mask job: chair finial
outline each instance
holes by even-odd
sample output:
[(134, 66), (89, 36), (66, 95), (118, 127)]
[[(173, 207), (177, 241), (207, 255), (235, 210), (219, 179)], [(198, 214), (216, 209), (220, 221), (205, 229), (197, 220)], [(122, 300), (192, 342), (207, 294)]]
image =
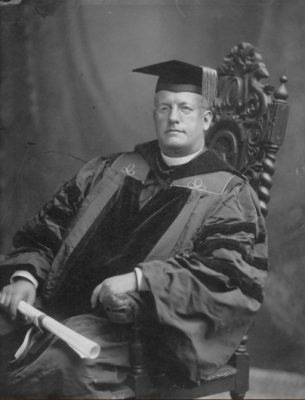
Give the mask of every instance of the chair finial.
[(274, 99), (278, 102), (286, 102), (286, 101), (288, 97), (288, 92), (285, 85), (287, 82), (287, 78), (286, 76), (282, 76), (280, 79), (281, 84), (279, 88), (274, 91)]

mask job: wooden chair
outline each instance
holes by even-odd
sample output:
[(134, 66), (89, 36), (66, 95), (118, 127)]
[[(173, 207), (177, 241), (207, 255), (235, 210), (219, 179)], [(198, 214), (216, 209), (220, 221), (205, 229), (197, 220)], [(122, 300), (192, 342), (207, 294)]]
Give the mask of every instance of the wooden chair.
[[(273, 86), (260, 83), (261, 79), (269, 77), (269, 75), (260, 55), (252, 45), (247, 43), (241, 43), (232, 49), (218, 70), (219, 79), (218, 90), (219, 95), (214, 108), (214, 117), (212, 126), (207, 134), (206, 140), (208, 147), (217, 150), (220, 156), (245, 175), (258, 194), (263, 214), (267, 215), (267, 204), (270, 199), (269, 191), (272, 185), (272, 176), (274, 172), (275, 155), (283, 143), (289, 112), (289, 108), (286, 103), (288, 95), (285, 85), (288, 79), (284, 76), (280, 78), (281, 86), (275, 90)], [(145, 367), (144, 347), (141, 341), (141, 325), (136, 322), (133, 327), (134, 337), (131, 346), (131, 372), (121, 389), (114, 393), (120, 398), (154, 399), (191, 399), (230, 391), (232, 399), (243, 399), (249, 388), (249, 357), (246, 346), (247, 337), (245, 337), (227, 364), (205, 380), (189, 385), (173, 382), (161, 369), (154, 374), (148, 373)]]
[(208, 147), (217, 150), (221, 157), (245, 175), (257, 193), (261, 204), (262, 213), (266, 216), (268, 212), (267, 205), (270, 199), (269, 191), (272, 186), (272, 176), (274, 172), (275, 155), (283, 143), (289, 115), (289, 107), (286, 103), (288, 95), (285, 85), (287, 79), (284, 75), (280, 79), (281, 85), (276, 91), (273, 86), (261, 83), (260, 80), (270, 75), (262, 61), (262, 57), (251, 44), (241, 43), (233, 48), (218, 70), (219, 79), (218, 90), (218, 98), (214, 110), (214, 119), (213, 124), (206, 137)]

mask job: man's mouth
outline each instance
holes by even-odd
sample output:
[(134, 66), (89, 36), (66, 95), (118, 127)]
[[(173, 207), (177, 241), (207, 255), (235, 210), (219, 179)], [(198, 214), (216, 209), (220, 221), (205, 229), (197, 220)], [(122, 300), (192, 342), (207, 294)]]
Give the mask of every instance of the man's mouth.
[(178, 133), (176, 132), (180, 133), (183, 133), (183, 131), (178, 129), (169, 129), (165, 132), (168, 133)]

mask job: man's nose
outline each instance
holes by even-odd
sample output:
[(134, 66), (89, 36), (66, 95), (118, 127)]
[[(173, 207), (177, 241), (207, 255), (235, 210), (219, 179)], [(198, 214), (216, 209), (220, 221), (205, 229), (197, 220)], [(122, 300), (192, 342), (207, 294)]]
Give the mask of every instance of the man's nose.
[(170, 110), (169, 117), (169, 121), (172, 122), (179, 122), (180, 120), (180, 116), (179, 112), (178, 107), (172, 107)]

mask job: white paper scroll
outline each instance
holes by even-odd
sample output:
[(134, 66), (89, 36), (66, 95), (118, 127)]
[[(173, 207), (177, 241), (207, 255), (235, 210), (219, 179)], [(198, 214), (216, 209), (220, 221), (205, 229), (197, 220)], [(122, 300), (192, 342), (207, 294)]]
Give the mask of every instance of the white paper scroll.
[(18, 310), (24, 315), (30, 319), (38, 326), (38, 317), (45, 315), (41, 323), (43, 327), (58, 337), (63, 340), (75, 351), (83, 358), (87, 358), (94, 359), (99, 355), (100, 351), (100, 346), (93, 341), (81, 335), (69, 328), (31, 306), (24, 301), (20, 301), (18, 306)]

